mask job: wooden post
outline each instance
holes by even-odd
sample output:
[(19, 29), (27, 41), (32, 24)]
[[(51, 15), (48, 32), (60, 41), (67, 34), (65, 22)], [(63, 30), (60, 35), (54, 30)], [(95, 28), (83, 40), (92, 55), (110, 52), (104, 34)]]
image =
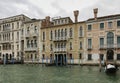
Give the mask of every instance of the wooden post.
[(101, 59), (99, 59), (99, 72), (101, 72), (102, 68)]

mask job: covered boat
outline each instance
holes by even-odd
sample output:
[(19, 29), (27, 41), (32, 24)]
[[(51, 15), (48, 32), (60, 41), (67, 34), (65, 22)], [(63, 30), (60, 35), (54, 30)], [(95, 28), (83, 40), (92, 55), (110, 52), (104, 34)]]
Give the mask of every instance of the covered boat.
[(117, 67), (115, 65), (109, 64), (107, 66), (106, 64), (105, 71), (107, 73), (115, 73), (117, 71)]

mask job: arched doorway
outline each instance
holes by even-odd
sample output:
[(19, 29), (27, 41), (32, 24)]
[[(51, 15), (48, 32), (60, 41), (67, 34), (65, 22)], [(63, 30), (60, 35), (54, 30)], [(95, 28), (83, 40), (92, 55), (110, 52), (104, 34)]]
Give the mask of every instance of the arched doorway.
[(114, 51), (112, 49), (108, 49), (110, 50), (107, 50), (107, 60), (113, 60), (114, 59), (113, 55), (114, 57)]
[(10, 60), (12, 60), (12, 55), (10, 53)]

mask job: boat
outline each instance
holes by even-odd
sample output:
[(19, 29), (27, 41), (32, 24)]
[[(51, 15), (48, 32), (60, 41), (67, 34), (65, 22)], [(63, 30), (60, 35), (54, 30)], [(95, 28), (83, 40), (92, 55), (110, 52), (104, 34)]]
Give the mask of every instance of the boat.
[(105, 71), (107, 73), (116, 73), (117, 69), (118, 70), (116, 65), (108, 64), (107, 66), (106, 64)]

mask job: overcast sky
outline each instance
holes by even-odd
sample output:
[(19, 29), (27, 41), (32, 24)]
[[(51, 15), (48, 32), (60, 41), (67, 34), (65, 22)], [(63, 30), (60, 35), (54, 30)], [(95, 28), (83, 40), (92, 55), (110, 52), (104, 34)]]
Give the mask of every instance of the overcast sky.
[(94, 8), (98, 8), (99, 10), (98, 16), (102, 16), (114, 14), (120, 14), (120, 0), (0, 0), (0, 18), (8, 17), (21, 14), (26, 14), (24, 15), (31, 17), (31, 18), (35, 18), (42, 19), (46, 17), (44, 16), (56, 17), (58, 16), (65, 17), (69, 16), (70, 17), (73, 19), (74, 18), (73, 11), (75, 10), (79, 10), (79, 20), (85, 20), (89, 18), (92, 18), (93, 16), (93, 10)]

